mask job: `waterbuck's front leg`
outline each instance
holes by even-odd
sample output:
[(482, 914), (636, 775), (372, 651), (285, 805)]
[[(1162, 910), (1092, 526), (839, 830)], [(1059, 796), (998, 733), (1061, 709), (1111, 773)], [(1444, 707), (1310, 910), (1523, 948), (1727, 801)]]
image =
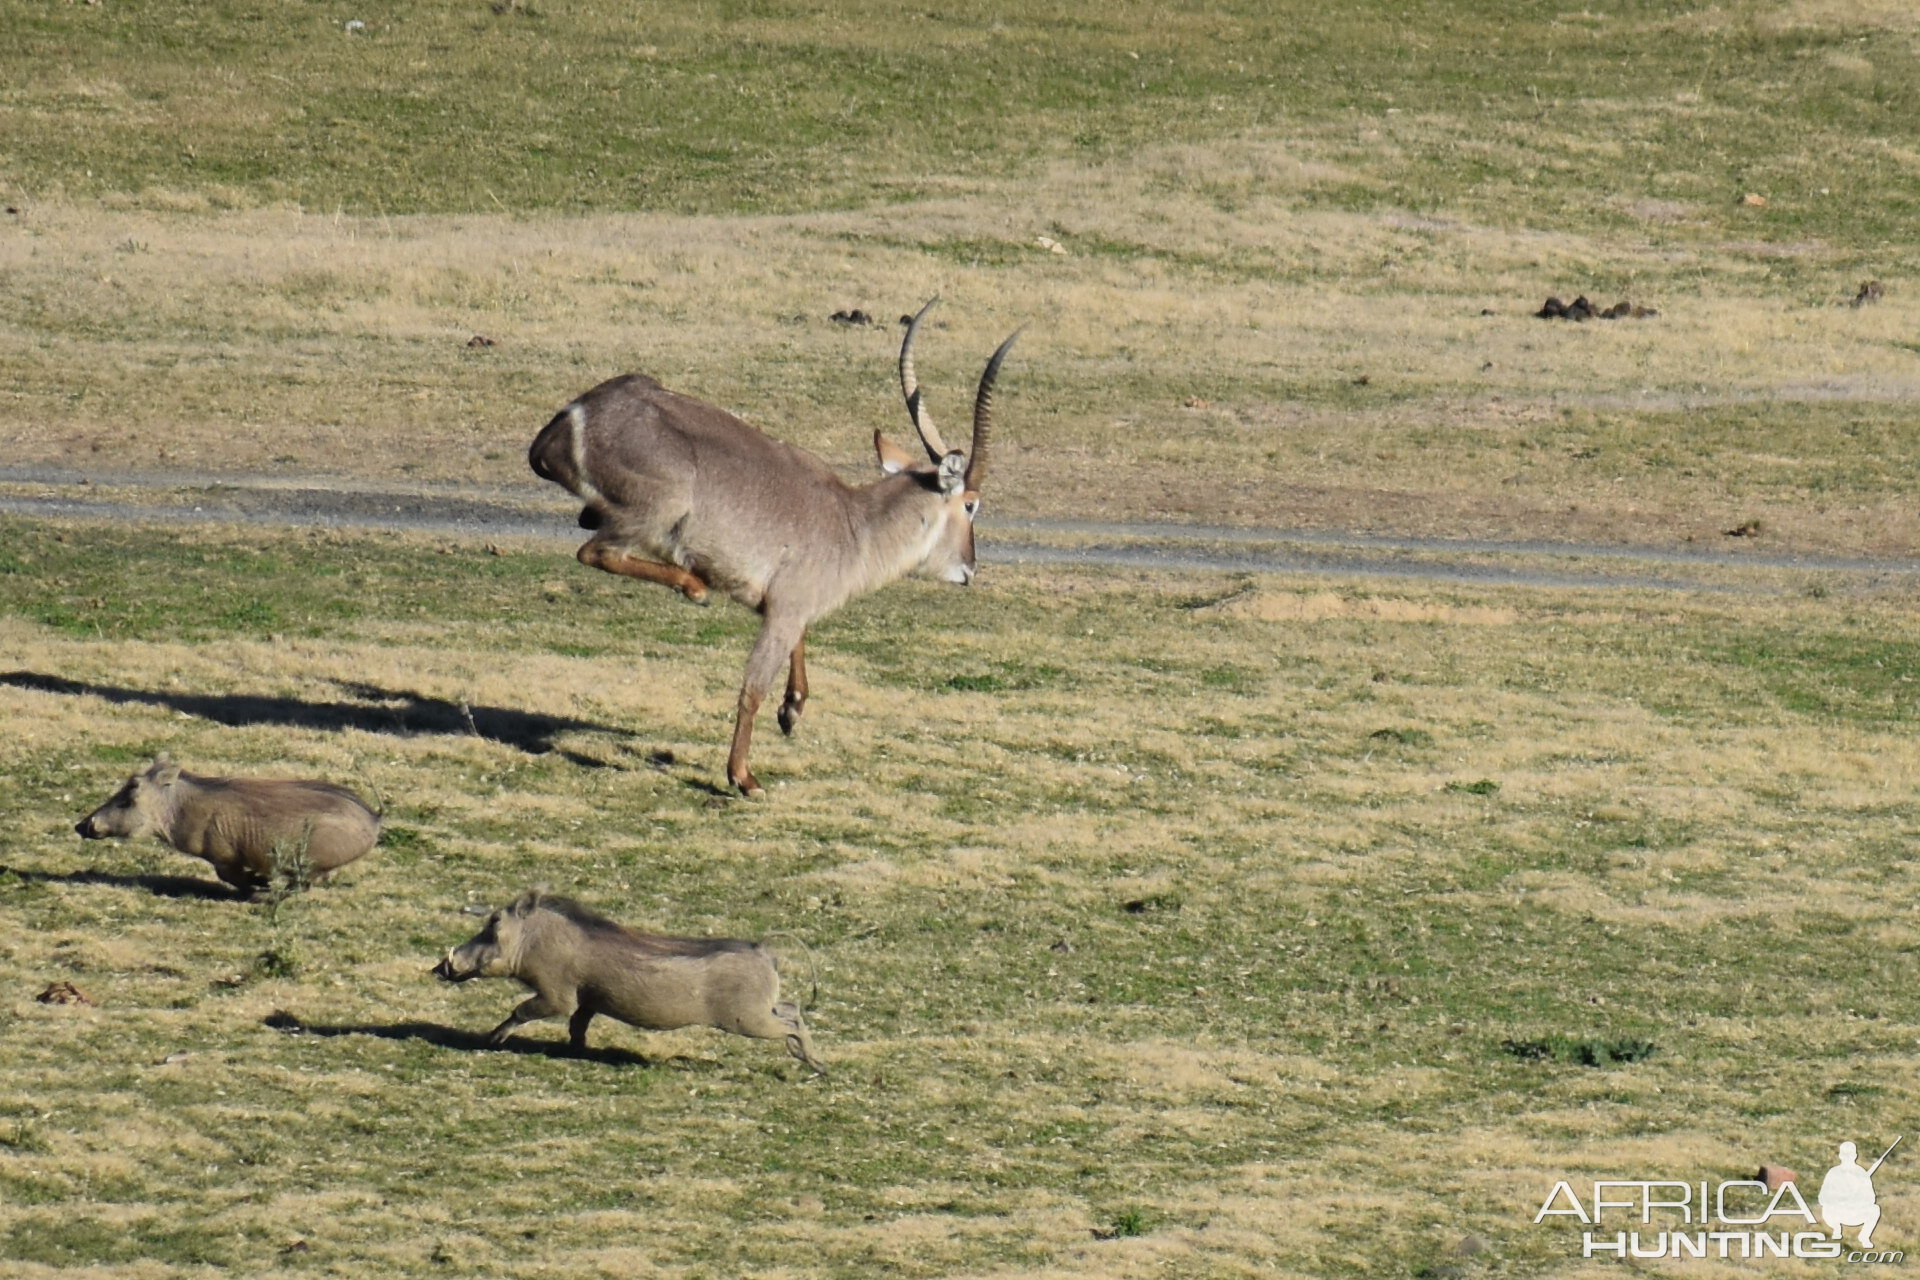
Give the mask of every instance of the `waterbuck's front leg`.
[(739, 696), (735, 728), (727, 768), (729, 781), (748, 797), (756, 798), (764, 795), (764, 790), (749, 769), (747, 763), (755, 715), (778, 674), (780, 666), (793, 658), (804, 634), (805, 625), (769, 614), (764, 615), (763, 626), (748, 657), (745, 674)]
[(576, 554), (581, 563), (593, 568), (642, 580), (658, 582), (676, 589), (692, 602), (703, 605), (708, 603), (709, 588), (707, 583), (693, 573), (672, 565), (641, 559), (596, 537), (583, 544)]
[(804, 708), (808, 693), (808, 686), (804, 655), (804, 633), (801, 639), (793, 648), (790, 661), (788, 683), (784, 699), (778, 713), (778, 722), (784, 735), (791, 736)]

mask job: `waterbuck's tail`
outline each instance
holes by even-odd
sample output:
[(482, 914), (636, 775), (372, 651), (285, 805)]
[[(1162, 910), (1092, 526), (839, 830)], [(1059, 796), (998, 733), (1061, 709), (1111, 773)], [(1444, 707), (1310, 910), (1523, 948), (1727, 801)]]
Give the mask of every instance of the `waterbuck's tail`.
[[(818, 992), (817, 967), (813, 953), (803, 938), (789, 931), (777, 931), (764, 936), (763, 941), (768, 942), (783, 938), (788, 939), (797, 944), (806, 957), (808, 967), (810, 986), (809, 998), (802, 1006), (803, 1012), (812, 1008), (817, 1002)], [(779, 950), (775, 948), (776, 967), (778, 967)]]

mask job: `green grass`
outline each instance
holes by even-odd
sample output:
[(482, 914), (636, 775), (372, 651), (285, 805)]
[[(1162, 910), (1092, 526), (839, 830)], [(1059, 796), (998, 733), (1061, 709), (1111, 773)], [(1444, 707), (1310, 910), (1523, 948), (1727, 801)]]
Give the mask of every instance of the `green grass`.
[[(1035, 10), (969, 2), (910, 12), (875, 3), (673, 3), (645, 13), (606, 3), (422, 4), (364, 14), (352, 33), (342, 10), (237, 2), (189, 8), (148, 0), (104, 7), (9, 5), (7, 168), (23, 189), (86, 196), (158, 190), (355, 213), (528, 210), (795, 211), (913, 198), (937, 179), (1007, 174), (1059, 156), (1107, 163), (1144, 144), (1284, 129), (1351, 174), (1315, 188), (1315, 204), (1582, 226), (1629, 225), (1609, 197), (1702, 200), (1727, 224), (1743, 191), (1767, 191), (1771, 235), (1822, 235), (1861, 245), (1898, 237), (1917, 209), (1896, 153), (1914, 146), (1920, 111), (1920, 56), (1898, 22), (1869, 6), (1814, 22), (1784, 22), (1773, 3), (1706, 7), (1634, 2), (1548, 15), (1512, 0), (1443, 5), (1407, 0), (1325, 7), (1302, 4), (1091, 5), (1066, 0)], [(1227, 209), (1260, 194), (1260, 178), (1223, 171), (1202, 188)]]
[[(0, 521), (0, 986), (0, 1260), (37, 1274), (869, 1276), (1581, 1274), (1577, 1236), (1530, 1218), (1558, 1178), (1743, 1176), (1764, 1161), (1817, 1172), (1840, 1137), (1883, 1146), (1914, 1106), (1916, 610), (1905, 576), (1727, 574), (1722, 594), (1534, 591), (1000, 568), (968, 592), (908, 583), (855, 603), (809, 635), (814, 698), (793, 742), (762, 724), (754, 762), (772, 797), (746, 805), (717, 785), (751, 616), (588, 573), (564, 549), (305, 531)], [(637, 366), (862, 471), (871, 426), (898, 424), (891, 314), (945, 293), (921, 369), (952, 432), (985, 352), (1017, 323), (1031, 326), (1004, 378), (990, 521), (1010, 515), (1298, 524), (1368, 531), (1913, 555), (1912, 155), (1920, 148), (1920, 53), (1910, 16), (1885, 3), (1184, 5), (578, 4), (0, 4), (0, 287), (0, 446), (97, 477), (141, 469), (533, 489), (523, 446), (554, 408), (602, 376)], [(822, 966), (814, 1033), (835, 1074), (812, 1081), (773, 1044), (599, 1025), (583, 1060), (546, 1024), (489, 1053), (477, 1041), (520, 995), (502, 982), (445, 987), (427, 969), (493, 905), (538, 882), (672, 933), (800, 934)], [(366, 862), (275, 905), (194, 896), (201, 865), (152, 843), (79, 843), (72, 823), (161, 749), (204, 771), (330, 777), (378, 798), (387, 833)], [(1658, 320), (1545, 325), (1525, 313), (1575, 292), (1658, 304)], [(1920, 1219), (1902, 1177), (1881, 1180), (1894, 1244)], [(823, 316), (858, 302), (882, 328), (844, 331)], [(74, 982), (93, 1006), (35, 1002), (54, 981)], [(1839, 307), (1868, 276), (1888, 285), (1877, 307)]]
[[(754, 763), (773, 796), (757, 805), (713, 795), (749, 617), (590, 577), (558, 549), (490, 555), (395, 537), (287, 536), (257, 557), (242, 534), (5, 523), (31, 573), (0, 577), (0, 614), (18, 669), (71, 684), (0, 677), (4, 905), (22, 927), (5, 960), (8, 1085), (0, 1091), (0, 1257), (48, 1265), (423, 1275), (465, 1269), (588, 1276), (619, 1250), (678, 1275), (1130, 1272), (1136, 1236), (1189, 1270), (1368, 1276), (1438, 1265), (1459, 1235), (1480, 1234), (1495, 1274), (1570, 1272), (1578, 1245), (1529, 1217), (1553, 1180), (1582, 1173), (1730, 1177), (1767, 1158), (1814, 1162), (1837, 1135), (1880, 1131), (1911, 1090), (1913, 837), (1910, 603), (1900, 596), (1655, 597), (1368, 588), (1388, 613), (1276, 624), (1189, 607), (1239, 590), (1288, 596), (1284, 580), (1162, 580), (996, 569), (971, 591), (908, 584), (855, 603), (809, 638), (816, 697), (792, 744), (765, 725)], [(426, 970), (476, 926), (460, 905), (503, 902), (534, 881), (575, 893), (634, 923), (680, 932), (800, 933), (822, 966), (815, 1035), (835, 1074), (812, 1082), (772, 1044), (605, 1026), (584, 1061), (560, 1055), (561, 1027), (527, 1027), (510, 1053), (476, 1048), (517, 995), (500, 982), (445, 988)], [(159, 746), (201, 769), (330, 776), (385, 796), (388, 835), (368, 861), (278, 907), (155, 894), (138, 876), (194, 874), (196, 863), (150, 844), (77, 844), (69, 824)], [(1326, 1194), (1376, 1204), (1364, 1234), (1248, 1186), (1309, 1175)], [(432, 710), (465, 699), (484, 729), (508, 714), (579, 722), (515, 746)], [(274, 638), (202, 600), (244, 599), (320, 626)], [(38, 620), (66, 599), (98, 600), (99, 631)], [(76, 982), (98, 1007), (38, 1006), (27, 997), (56, 978)], [(114, 603), (178, 565), (183, 590)], [(1438, 1171), (1465, 1163), (1502, 1192), (1474, 1193)], [(559, 636), (594, 637), (594, 654), (558, 652)]]

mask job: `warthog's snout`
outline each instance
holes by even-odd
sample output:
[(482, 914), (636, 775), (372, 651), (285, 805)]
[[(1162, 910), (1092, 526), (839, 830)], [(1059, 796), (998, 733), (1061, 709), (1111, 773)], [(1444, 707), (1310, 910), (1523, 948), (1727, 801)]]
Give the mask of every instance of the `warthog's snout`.
[(433, 975), (442, 980), (457, 983), (466, 981), (479, 976), (477, 968), (463, 971), (457, 965), (454, 949), (450, 948), (446, 954), (432, 970)]
[(76, 824), (75, 829), (76, 833), (83, 838), (90, 839), (102, 838), (100, 834), (93, 825), (92, 814)]

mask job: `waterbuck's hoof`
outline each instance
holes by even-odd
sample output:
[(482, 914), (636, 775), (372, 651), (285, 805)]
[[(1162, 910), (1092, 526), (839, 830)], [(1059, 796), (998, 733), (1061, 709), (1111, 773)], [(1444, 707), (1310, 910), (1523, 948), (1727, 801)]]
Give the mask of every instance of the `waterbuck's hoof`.
[(734, 779), (733, 783), (745, 799), (752, 800), (765, 800), (765, 790), (753, 776), (749, 775), (743, 779)]
[(704, 607), (710, 605), (710, 595), (708, 589), (703, 586), (691, 585), (682, 588), (683, 595), (692, 603)]
[(790, 701), (783, 703), (777, 714), (777, 722), (784, 735), (791, 737), (804, 709), (804, 703)]

